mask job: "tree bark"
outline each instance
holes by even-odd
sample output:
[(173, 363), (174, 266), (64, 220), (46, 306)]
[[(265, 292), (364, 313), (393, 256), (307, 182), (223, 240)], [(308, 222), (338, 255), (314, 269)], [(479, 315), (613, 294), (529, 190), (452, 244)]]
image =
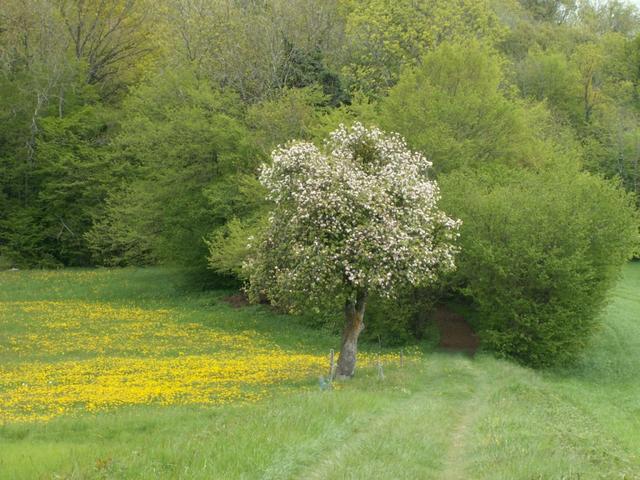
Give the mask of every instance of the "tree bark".
[(366, 305), (367, 293), (363, 289), (356, 292), (356, 300), (348, 299), (345, 304), (345, 325), (343, 333), (341, 346), (336, 373), (336, 378), (350, 378), (354, 375), (356, 366), (357, 346), (358, 337), (364, 328), (364, 324), (363, 319)]

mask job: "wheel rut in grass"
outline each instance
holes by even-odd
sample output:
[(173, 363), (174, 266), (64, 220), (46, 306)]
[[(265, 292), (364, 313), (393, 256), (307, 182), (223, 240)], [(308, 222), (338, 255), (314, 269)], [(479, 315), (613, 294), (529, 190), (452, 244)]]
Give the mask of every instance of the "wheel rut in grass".
[(385, 408), (378, 417), (365, 425), (355, 433), (342, 439), (339, 444), (328, 451), (322, 460), (309, 466), (295, 478), (307, 480), (323, 480), (332, 477), (332, 471), (349, 460), (350, 456), (356, 455), (361, 446), (369, 439), (378, 436), (384, 435), (398, 419), (407, 415), (411, 415), (411, 411), (419, 410), (423, 401), (427, 398), (428, 394), (420, 392), (412, 395), (408, 398), (399, 402), (395, 402)]
[(479, 419), (483, 411), (490, 393), (490, 391), (485, 374), (477, 371), (476, 374), (476, 380), (473, 393), (463, 405), (463, 409), (460, 413), (459, 418), (451, 432), (450, 442), (448, 450), (445, 455), (442, 473), (438, 478), (445, 480), (468, 480), (471, 478), (466, 470), (468, 464), (467, 459), (467, 451), (469, 444), (469, 434), (473, 426)]
[[(360, 420), (362, 427), (356, 431), (346, 430), (332, 443), (319, 460), (307, 465), (304, 469), (296, 471), (294, 478), (311, 479), (341, 478), (337, 472), (344, 472), (345, 466), (362, 460), (362, 455), (376, 454), (373, 445), (390, 436), (395, 437), (401, 450), (412, 449), (417, 454), (431, 455), (432, 461), (425, 461), (425, 466), (431, 463), (442, 453), (447, 457), (444, 466), (448, 478), (465, 478), (457, 474), (456, 465), (457, 461), (465, 453), (465, 437), (468, 427), (474, 423), (473, 413), (476, 405), (482, 403), (480, 390), (477, 385), (480, 378), (471, 359), (458, 359), (449, 367), (437, 367), (434, 377), (425, 381), (424, 390), (420, 390), (406, 398), (393, 401), (376, 414), (370, 421)], [(460, 376), (458, 382), (450, 388), (443, 388), (442, 384), (432, 382), (443, 375), (449, 375), (447, 371)], [(436, 461), (432, 467), (426, 467), (423, 478), (446, 478), (441, 476), (442, 470)], [(402, 447), (402, 442), (420, 441), (420, 436), (431, 436), (433, 441), (427, 441), (424, 451), (414, 445)], [(457, 418), (449, 419), (446, 412), (452, 411), (462, 412)], [(402, 470), (402, 457), (397, 458), (397, 467)], [(407, 438), (398, 437), (399, 430), (407, 433)], [(447, 398), (448, 407), (441, 403), (443, 398)], [(415, 435), (416, 429), (421, 431), (420, 435)], [(434, 427), (442, 430), (433, 430)]]

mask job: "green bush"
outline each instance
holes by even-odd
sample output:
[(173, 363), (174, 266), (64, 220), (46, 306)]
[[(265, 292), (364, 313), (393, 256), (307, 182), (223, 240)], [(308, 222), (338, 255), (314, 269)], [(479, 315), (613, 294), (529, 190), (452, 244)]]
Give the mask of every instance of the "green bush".
[(570, 362), (581, 351), (597, 324), (598, 314), (606, 299), (606, 294), (621, 266), (630, 256), (638, 236), (638, 218), (630, 197), (615, 185), (596, 176), (571, 169), (540, 172), (521, 170), (494, 169), (475, 173), (463, 170), (444, 176), (441, 180), (444, 209), (464, 222), (461, 232), (461, 253), (458, 260), (459, 268), (453, 279), (458, 289), (472, 301), (478, 313), (480, 334), (485, 346), (528, 365), (539, 367)]
[(247, 280), (246, 273), (243, 269), (243, 264), (253, 249), (254, 239), (258, 237), (264, 227), (265, 217), (257, 215), (243, 220), (232, 219), (224, 226), (215, 230), (206, 241), (209, 248), (209, 268), (219, 274), (233, 277), (243, 281)]
[(428, 325), (428, 318), (436, 303), (435, 289), (427, 289), (413, 288), (402, 292), (395, 298), (388, 298), (372, 297), (367, 306), (365, 329), (362, 333), (363, 339), (367, 341), (378, 342), (384, 347), (403, 345), (424, 338)]

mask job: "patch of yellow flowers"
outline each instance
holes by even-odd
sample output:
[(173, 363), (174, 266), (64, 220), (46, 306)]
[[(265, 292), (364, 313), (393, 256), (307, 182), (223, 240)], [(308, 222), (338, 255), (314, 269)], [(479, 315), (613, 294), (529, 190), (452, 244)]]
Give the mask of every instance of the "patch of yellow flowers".
[(136, 307), (117, 307), (102, 303), (62, 302), (3, 302), (0, 312), (0, 331), (4, 324), (16, 324), (12, 318), (20, 318), (20, 332), (9, 336), (7, 348), (16, 356), (32, 358), (43, 356), (47, 357), (82, 353), (117, 355), (157, 355), (178, 354), (187, 352), (191, 354), (209, 352), (213, 349), (229, 351), (243, 350), (262, 343), (255, 332), (250, 331), (240, 334), (231, 334), (206, 328), (197, 323), (181, 323), (174, 320), (174, 312), (164, 309), (144, 309)]
[[(285, 351), (257, 332), (251, 330), (235, 333), (212, 329), (197, 323), (185, 323), (175, 320), (176, 312), (163, 309), (143, 309), (136, 307), (118, 307), (101, 303), (67, 302), (0, 302), (0, 332), (10, 332), (0, 337), (0, 357), (14, 359), (0, 366), (0, 423), (26, 421), (45, 421), (62, 414), (105, 410), (124, 405), (157, 404), (221, 404), (233, 401), (254, 401), (264, 397), (277, 385), (311, 378), (327, 372), (326, 356)], [(378, 358), (374, 355), (361, 355), (361, 365), (373, 364)], [(381, 359), (385, 363), (398, 360), (396, 354), (384, 354)]]

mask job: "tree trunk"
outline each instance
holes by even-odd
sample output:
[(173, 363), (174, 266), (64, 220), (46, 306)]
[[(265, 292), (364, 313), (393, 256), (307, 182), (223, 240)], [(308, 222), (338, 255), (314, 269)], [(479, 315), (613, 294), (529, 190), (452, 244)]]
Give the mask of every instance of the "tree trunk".
[(342, 342), (338, 362), (336, 374), (336, 378), (352, 378), (355, 372), (357, 351), (357, 343), (359, 335), (364, 328), (363, 318), (365, 310), (367, 295), (365, 291), (359, 290), (356, 294), (356, 298), (355, 302), (350, 299), (346, 301), (345, 308), (345, 325), (342, 338)]

